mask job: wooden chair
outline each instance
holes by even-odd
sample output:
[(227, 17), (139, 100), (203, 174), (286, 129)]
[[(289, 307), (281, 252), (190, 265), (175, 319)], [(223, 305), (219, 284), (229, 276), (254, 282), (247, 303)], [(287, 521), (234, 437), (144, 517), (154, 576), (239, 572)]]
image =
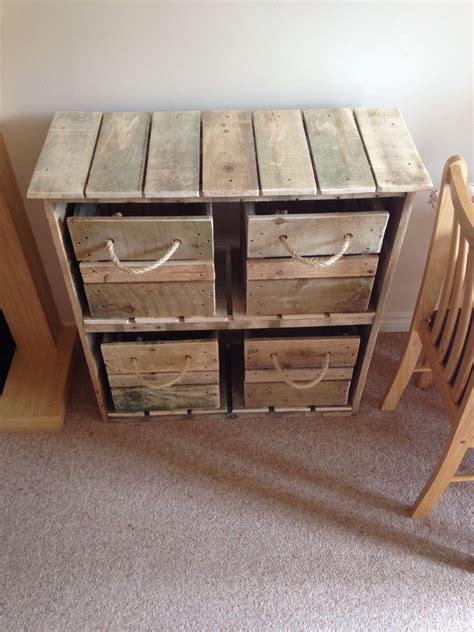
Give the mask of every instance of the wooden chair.
[[(413, 373), (421, 373), (417, 384), (425, 388), (433, 378), (444, 403), (452, 429), (448, 442), (431, 477), (412, 508), (411, 516), (421, 518), (427, 515), (451, 482), (474, 480), (474, 474), (456, 475), (458, 467), (469, 447), (474, 447), (474, 373), (473, 368), (474, 346), (473, 303), (474, 233), (474, 208), (466, 187), (467, 168), (464, 159), (454, 155), (445, 165), (438, 203), (436, 220), (423, 278), (406, 345), (396, 373), (383, 402), (382, 410), (394, 410)], [(422, 352), (425, 359), (425, 365), (417, 368), (418, 359)]]

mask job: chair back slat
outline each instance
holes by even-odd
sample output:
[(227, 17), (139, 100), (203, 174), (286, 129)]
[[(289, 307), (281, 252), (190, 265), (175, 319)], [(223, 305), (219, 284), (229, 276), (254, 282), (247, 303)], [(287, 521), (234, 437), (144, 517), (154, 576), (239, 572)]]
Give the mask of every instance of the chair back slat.
[(453, 212), (453, 216), (451, 240), (445, 278), (437, 312), (436, 313), (431, 332), (431, 340), (436, 345), (446, 319), (446, 316), (452, 291), (459, 245), (459, 238), (460, 232), (459, 225)]
[(469, 333), (469, 328), (472, 328), (473, 312), (473, 277), (474, 255), (474, 249), (470, 248), (468, 253), (466, 271), (464, 279), (463, 297), (462, 304), (458, 319), (453, 343), (448, 352), (445, 371), (444, 373), (446, 382), (450, 382), (454, 375), (460, 359), (462, 352), (465, 347)]
[(461, 305), (464, 286), (468, 248), (466, 239), (464, 239), (461, 232), (460, 239), (460, 243), (457, 256), (455, 273), (451, 293), (448, 304), (448, 308), (446, 320), (444, 324), (440, 340), (437, 346), (437, 356), (440, 363), (444, 362), (449, 348), (452, 342), (452, 337), (458, 318)]

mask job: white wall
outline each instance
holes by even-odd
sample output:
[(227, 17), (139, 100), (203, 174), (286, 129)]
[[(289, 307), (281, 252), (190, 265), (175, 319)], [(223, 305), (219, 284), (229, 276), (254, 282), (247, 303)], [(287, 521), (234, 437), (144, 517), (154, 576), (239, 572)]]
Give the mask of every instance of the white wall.
[[(402, 111), (422, 157), (435, 183), (439, 181), (444, 160), (457, 152), (466, 158), (472, 173), (472, 3), (394, 2), (311, 3), (241, 2), (235, 3), (36, 1), (4, 1), (2, 15), (2, 126), (21, 188), (25, 192), (54, 110), (133, 110), (297, 107), (320, 106), (398, 106)], [(433, 218), (426, 194), (419, 194), (387, 307), (394, 325), (405, 320), (415, 300)], [(28, 202), (28, 210), (63, 319), (71, 316), (39, 204)]]

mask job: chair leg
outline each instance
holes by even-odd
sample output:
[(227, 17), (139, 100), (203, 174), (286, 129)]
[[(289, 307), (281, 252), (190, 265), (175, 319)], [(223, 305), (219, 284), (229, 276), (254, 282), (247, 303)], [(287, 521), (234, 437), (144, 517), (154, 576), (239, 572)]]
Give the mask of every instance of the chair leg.
[(454, 430), (442, 454), (436, 467), (426, 485), (410, 511), (413, 518), (424, 518), (432, 509), (451, 482), (468, 448), (468, 442), (460, 440), (458, 432)]
[(392, 410), (395, 408), (409, 381), (417, 364), (421, 352), (422, 346), (418, 332), (412, 329), (409, 334), (408, 338), (395, 375), (382, 403), (381, 410), (385, 411)]

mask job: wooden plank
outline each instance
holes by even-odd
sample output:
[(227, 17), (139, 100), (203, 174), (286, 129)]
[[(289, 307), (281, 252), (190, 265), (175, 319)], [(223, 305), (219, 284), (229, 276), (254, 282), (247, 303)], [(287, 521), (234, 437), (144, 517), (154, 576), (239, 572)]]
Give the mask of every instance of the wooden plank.
[(199, 259), (209, 261), (213, 259), (213, 223), (211, 217), (188, 216), (172, 217), (84, 217), (72, 216), (67, 219), (76, 258), (80, 261), (90, 261), (111, 260), (105, 245), (108, 239), (113, 239), (117, 256), (123, 261), (145, 261), (156, 260), (165, 254), (176, 238), (182, 242), (171, 259)]
[[(108, 375), (108, 381), (111, 388), (139, 387), (144, 385), (143, 381), (151, 385), (158, 385), (167, 383), (176, 378), (180, 374), (175, 372), (165, 373), (141, 373), (138, 375), (133, 373), (127, 374), (112, 374)], [(218, 371), (188, 371), (180, 378), (179, 383), (181, 385), (197, 384), (201, 385), (210, 384), (219, 384), (219, 375)]]
[(137, 358), (136, 368), (139, 373), (171, 373), (180, 371), (185, 363), (185, 358), (188, 354), (191, 358), (189, 372), (198, 371), (218, 371), (219, 365), (217, 340), (201, 339), (148, 342), (132, 342), (102, 343), (101, 349), (108, 375), (119, 373), (130, 375), (133, 365), (130, 358)]
[(247, 280), (251, 281), (285, 279), (306, 278), (364, 277), (375, 276), (378, 260), (378, 255), (356, 255), (352, 256), (344, 256), (332, 266), (318, 267), (311, 267), (293, 259), (278, 258), (248, 259), (246, 263), (247, 267)]
[(171, 410), (175, 409), (184, 410), (195, 408), (219, 408), (219, 385), (177, 385), (163, 390), (155, 390), (146, 387), (111, 389), (112, 396), (116, 410), (123, 412), (147, 410), (155, 411), (158, 409)]
[(203, 141), (202, 195), (212, 197), (219, 197), (252, 196), (258, 195), (259, 191), (251, 113), (236, 111), (214, 111), (202, 113), (203, 126), (202, 131)]
[(310, 389), (298, 390), (282, 382), (266, 383), (244, 383), (245, 405), (250, 407), (267, 406), (282, 407), (307, 406), (318, 406), (343, 405), (347, 404), (350, 382), (341, 380), (339, 381), (322, 381)]
[(31, 180), (27, 195), (28, 198), (54, 199), (83, 198), (85, 185), (87, 180), (102, 117), (101, 112), (57, 112), (54, 116)]
[(83, 286), (89, 305), (90, 313), (93, 318), (110, 317), (142, 317), (213, 316), (215, 312), (215, 287), (213, 282), (203, 282), (131, 283), (108, 283), (102, 284), (90, 283)]
[[(79, 265), (84, 283), (126, 283), (170, 282), (214, 281), (215, 277), (214, 266), (213, 262), (190, 261), (184, 260), (175, 262), (171, 259), (166, 264), (159, 268), (141, 275), (137, 275), (119, 270), (110, 262), (83, 262)], [(137, 261), (126, 264), (133, 269), (147, 266), (150, 262), (142, 261)]]
[(379, 191), (384, 192), (408, 192), (432, 189), (433, 185), (430, 177), (423, 164), (398, 108), (385, 108), (375, 109), (357, 108), (353, 111), (366, 149)]
[[(268, 383), (282, 381), (275, 369), (264, 369), (262, 370), (246, 370), (245, 375), (245, 381), (248, 383)], [(285, 368), (285, 374), (293, 381), (310, 381), (314, 379), (317, 369), (311, 368)], [(353, 372), (352, 367), (330, 367), (322, 380), (351, 380)]]
[(304, 130), (301, 112), (297, 110), (256, 111), (253, 116), (258, 165), (262, 194), (267, 195), (297, 195), (316, 194), (317, 189), (309, 150)]
[(388, 212), (364, 211), (358, 212), (270, 215), (248, 215), (248, 230), (247, 246), (249, 258), (272, 257), (288, 257), (289, 254), (278, 237), (286, 234), (292, 246), (301, 256), (315, 256), (332, 255), (339, 251), (346, 234), (351, 233), (353, 236), (346, 254), (364, 254), (380, 252), (382, 242), (389, 216)]
[(247, 315), (296, 314), (313, 314), (333, 312), (360, 312), (368, 309), (371, 294), (374, 283), (374, 277), (318, 278), (247, 281)]
[(145, 198), (199, 197), (200, 171), (200, 112), (153, 112), (152, 118), (145, 186)]
[(348, 108), (325, 109), (310, 109), (304, 111), (304, 117), (308, 139), (318, 182), (319, 189), (323, 194), (364, 193), (374, 192), (376, 188), (372, 174), (352, 111)]
[(142, 189), (145, 166), (150, 120), (150, 114), (143, 112), (113, 112), (104, 114), (86, 190), (86, 197), (96, 199), (122, 197), (138, 198), (142, 197)]
[(305, 337), (291, 337), (247, 338), (244, 343), (245, 366), (246, 370), (255, 369), (273, 369), (271, 354), (276, 353), (283, 368), (317, 368), (321, 366), (327, 351), (331, 354), (329, 367), (354, 366), (358, 351), (360, 342), (359, 336), (335, 336)]

